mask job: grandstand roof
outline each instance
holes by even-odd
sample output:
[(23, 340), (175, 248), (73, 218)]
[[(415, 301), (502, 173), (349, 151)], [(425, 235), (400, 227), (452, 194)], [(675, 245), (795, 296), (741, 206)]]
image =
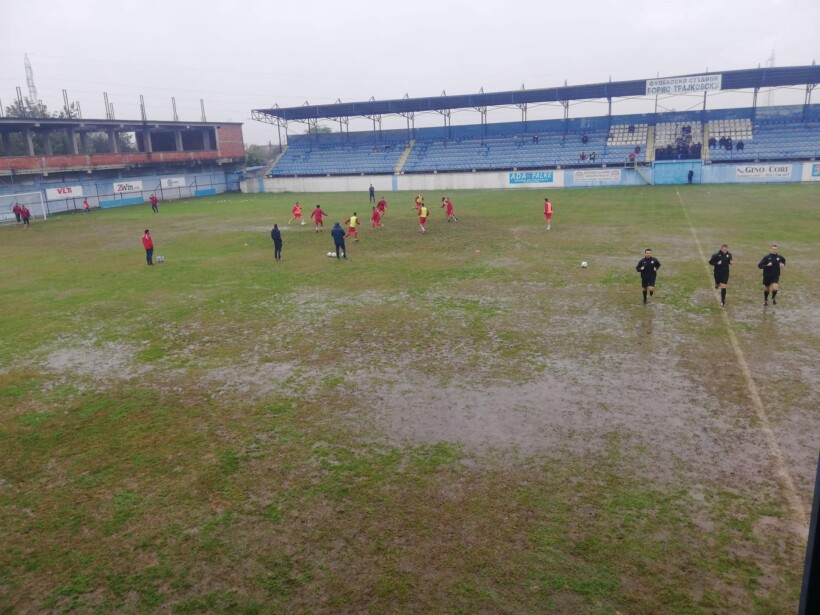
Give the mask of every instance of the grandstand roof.
[[(349, 117), (415, 113), (472, 108), (583, 100), (646, 96), (647, 79), (540, 89), (432, 97), (412, 98), (319, 105), (306, 105), (295, 107), (260, 109), (252, 110), (253, 119), (273, 123), (281, 121), (301, 121)], [(707, 73), (722, 76), (721, 90), (737, 90), (802, 85), (815, 85), (820, 83), (820, 66), (806, 66), (763, 68)], [(696, 76), (703, 73), (677, 76), (671, 78)]]
[(65, 129), (72, 128), (79, 131), (104, 131), (108, 129), (114, 129), (125, 132), (142, 130), (146, 128), (153, 129), (195, 128), (216, 127), (224, 125), (233, 125), (242, 126), (240, 122), (215, 122), (157, 121), (94, 119), (60, 118), (47, 117), (43, 118), (4, 117), (0, 119), (0, 130), (7, 131), (19, 131), (27, 127), (42, 128)]

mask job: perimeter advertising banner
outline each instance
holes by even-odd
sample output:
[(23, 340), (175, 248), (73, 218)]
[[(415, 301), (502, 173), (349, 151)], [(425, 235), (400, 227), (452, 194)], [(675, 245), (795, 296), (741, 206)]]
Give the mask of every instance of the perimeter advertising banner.
[(186, 181), (184, 177), (175, 177), (171, 178), (163, 178), (161, 181), (161, 187), (166, 189), (173, 188), (182, 188), (186, 187)]
[(67, 187), (51, 188), (46, 189), (46, 197), (48, 201), (61, 200), (78, 197), (83, 197), (83, 190), (82, 186), (65, 186)]
[(789, 179), (792, 175), (792, 164), (751, 164), (749, 165), (737, 166), (735, 169), (735, 177), (737, 181), (743, 181), (765, 179)]
[(620, 183), (621, 179), (621, 169), (605, 169), (594, 169), (573, 171), (573, 179), (576, 184), (589, 183)]
[(555, 171), (526, 171), (524, 172), (509, 172), (508, 184), (555, 184)]
[(143, 191), (142, 181), (131, 181), (129, 182), (119, 182), (113, 184), (114, 192), (118, 194), (122, 193), (139, 192)]
[(709, 91), (717, 91), (721, 89), (722, 85), (722, 74), (705, 74), (692, 76), (652, 79), (646, 81), (646, 95), (666, 95), (685, 94)]

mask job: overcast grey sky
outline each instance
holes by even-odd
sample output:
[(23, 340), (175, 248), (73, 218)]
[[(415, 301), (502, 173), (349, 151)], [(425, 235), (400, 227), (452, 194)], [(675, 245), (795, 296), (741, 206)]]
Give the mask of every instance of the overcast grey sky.
[[(252, 108), (351, 101), (440, 95), (443, 90), (450, 94), (530, 88), (631, 79), (749, 68), (765, 64), (774, 49), (776, 66), (807, 65), (820, 55), (820, 2), (809, 0), (570, 1), (530, 0), (491, 1), (413, 0), (408, 2), (303, 0), (299, 2), (155, 0), (132, 2), (108, 0), (0, 0), (0, 99), (4, 107), (14, 101), (17, 85), (27, 94), (23, 53), (29, 54), (40, 99), (53, 111), (62, 107), (62, 88), (81, 103), (84, 118), (104, 117), (103, 92), (107, 92), (119, 119), (139, 119), (139, 95), (144, 94), (149, 119), (171, 119), (171, 96), (175, 96), (180, 120), (200, 119), (199, 99), (204, 97), (208, 121), (244, 121), (245, 141), (251, 143), (276, 142), (276, 128), (250, 120)], [(776, 91), (775, 104), (802, 102), (801, 91)], [(575, 115), (606, 114), (606, 105), (591, 102), (571, 112)], [(699, 103), (695, 101), (661, 101), (668, 108), (682, 109)], [(478, 122), (478, 115), (463, 114), (454, 123)], [(509, 113), (490, 113), (490, 121), (510, 120)], [(561, 115), (554, 107), (540, 111), (544, 118)], [(419, 118), (417, 125), (440, 123), (440, 118)], [(645, 110), (618, 104), (615, 113)], [(368, 129), (366, 119), (351, 124), (351, 129)], [(405, 120), (388, 120), (384, 127), (402, 127)], [(750, 95), (732, 104), (751, 104)], [(294, 133), (305, 129), (294, 124)]]

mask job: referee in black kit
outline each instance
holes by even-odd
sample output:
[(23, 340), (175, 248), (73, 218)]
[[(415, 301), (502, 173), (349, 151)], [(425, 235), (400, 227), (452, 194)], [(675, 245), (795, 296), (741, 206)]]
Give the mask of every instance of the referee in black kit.
[(728, 284), (730, 269), (732, 262), (732, 255), (729, 251), (728, 245), (723, 244), (718, 252), (712, 255), (708, 264), (714, 267), (714, 277), (715, 289), (720, 289), (721, 301), (721, 307), (725, 307), (726, 291)]
[(647, 304), (647, 292), (651, 297), (654, 294), (657, 270), (661, 267), (661, 263), (652, 254), (652, 250), (647, 248), (644, 253), (644, 258), (638, 262), (636, 269), (641, 275), (643, 294), (643, 304)]
[(786, 259), (782, 256), (778, 254), (778, 245), (773, 243), (770, 249), (770, 253), (763, 257), (757, 267), (762, 270), (763, 274), (764, 296), (764, 306), (768, 306), (768, 299), (771, 290), (772, 301), (773, 305), (777, 304), (776, 297), (779, 290), (779, 282), (781, 270), (786, 264)]

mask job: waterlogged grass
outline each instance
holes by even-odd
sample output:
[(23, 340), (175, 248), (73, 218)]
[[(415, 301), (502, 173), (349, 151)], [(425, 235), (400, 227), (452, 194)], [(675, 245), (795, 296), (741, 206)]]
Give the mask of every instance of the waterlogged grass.
[[(165, 204), (155, 217), (146, 206), (100, 211), (87, 216), (57, 216), (26, 231), (0, 227), (0, 451), (0, 609), (4, 612), (341, 612), (766, 613), (795, 611), (804, 550), (767, 455), (712, 289), (677, 192), (707, 256), (725, 241), (735, 254), (728, 316), (766, 399), (776, 434), (804, 503), (809, 502), (817, 444), (817, 390), (808, 367), (817, 350), (819, 192), (816, 186), (709, 187), (577, 190), (549, 193), (556, 208), (553, 231), (543, 228), (542, 192), (452, 192), (460, 222), (448, 225), (435, 210), (426, 235), (418, 234), (409, 194), (389, 194), (385, 229), (363, 230), (346, 263), (327, 258), (330, 236), (286, 224), (292, 202), (321, 203), (333, 221), (368, 209), (360, 194), (236, 195)], [(456, 383), (493, 405), (492, 385), (522, 386), (567, 364), (569, 375), (597, 367), (612, 375), (608, 387), (639, 370), (675, 373), (691, 387), (689, 404), (720, 411), (707, 426), (683, 414), (678, 437), (689, 440), (710, 429), (732, 463), (725, 473), (702, 467), (698, 456), (669, 460), (623, 425), (600, 420), (595, 434), (567, 431), (555, 446), (518, 451), (477, 447), (457, 434), (424, 440), (392, 437), (378, 418), (402, 402)], [(757, 262), (775, 239), (788, 259), (780, 312), (762, 314)], [(635, 265), (648, 245), (662, 262), (655, 299), (643, 309)], [(149, 227), (165, 265), (145, 267), (139, 237)], [(634, 394), (635, 412), (664, 402), (665, 379), (652, 392)], [(273, 262), (269, 227), (284, 224), (284, 262)], [(596, 419), (583, 399), (559, 398), (560, 409)], [(756, 467), (749, 480), (730, 478), (733, 467)], [(622, 389), (596, 411), (615, 412)], [(437, 414), (457, 412), (443, 403)]]

